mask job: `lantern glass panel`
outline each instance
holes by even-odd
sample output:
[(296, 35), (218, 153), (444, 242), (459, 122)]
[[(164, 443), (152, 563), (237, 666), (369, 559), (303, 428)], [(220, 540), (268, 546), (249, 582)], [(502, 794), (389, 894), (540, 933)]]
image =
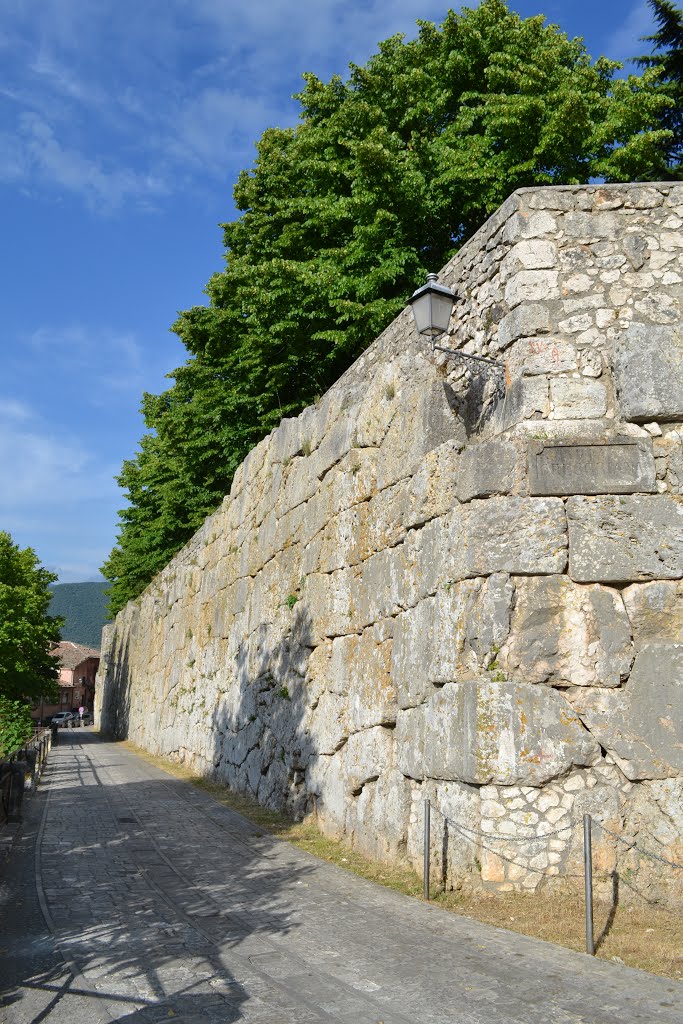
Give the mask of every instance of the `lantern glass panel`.
[(432, 307), (431, 294), (426, 291), (412, 302), (412, 310), (415, 323), (418, 333), (431, 335), (431, 313)]
[(453, 304), (453, 300), (451, 296), (440, 294), (442, 293), (432, 293), (431, 300), (432, 309), (431, 314), (432, 337), (446, 332), (449, 325)]
[(448, 327), (453, 304), (452, 296), (428, 288), (411, 303), (413, 315), (418, 333), (435, 338), (445, 333)]

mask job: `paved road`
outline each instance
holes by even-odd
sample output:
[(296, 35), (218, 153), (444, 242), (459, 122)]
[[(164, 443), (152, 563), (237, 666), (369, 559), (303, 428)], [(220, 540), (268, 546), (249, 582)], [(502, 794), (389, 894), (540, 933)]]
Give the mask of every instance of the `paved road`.
[(25, 822), (7, 865), (0, 869), (0, 1021), (4, 1024), (158, 1024), (213, 1024), (243, 1021), (264, 1024), (621, 1024), (683, 1024), (683, 986), (463, 919), (373, 885), (260, 833), (256, 827), (187, 784), (166, 775), (115, 744), (104, 743), (86, 729), (62, 733), (38, 794), (28, 803)]

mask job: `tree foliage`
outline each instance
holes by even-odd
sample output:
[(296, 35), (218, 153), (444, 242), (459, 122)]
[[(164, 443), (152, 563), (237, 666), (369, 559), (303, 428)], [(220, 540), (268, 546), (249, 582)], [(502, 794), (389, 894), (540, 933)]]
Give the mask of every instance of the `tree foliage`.
[(20, 700), (12, 700), (0, 695), (0, 760), (4, 759), (22, 747), (33, 734), (33, 724), (30, 705)]
[(59, 671), (58, 662), (49, 654), (50, 642), (59, 642), (61, 620), (47, 615), (52, 595), (49, 586), (57, 577), (42, 567), (31, 548), (19, 549), (7, 532), (0, 532), (0, 696), (8, 700), (30, 702), (42, 698), (56, 698), (57, 688), (55, 684)]
[(50, 585), (57, 577), (42, 567), (32, 549), (19, 549), (8, 533), (0, 531), (0, 757), (6, 756), (25, 742), (32, 735), (31, 704), (40, 699), (56, 700), (58, 692), (56, 681), (59, 671), (58, 662), (49, 654), (50, 642), (59, 642), (61, 619), (47, 615), (51, 599)]
[(364, 67), (352, 65), (346, 82), (336, 75), (327, 84), (309, 73), (298, 99), (302, 110), (297, 128), (269, 128), (258, 141), (255, 165), (240, 174), (233, 194), (240, 217), (224, 226), (226, 266), (207, 283), (210, 305), (183, 312), (174, 327), (191, 356), (172, 376), (174, 384), (160, 396), (144, 395), (143, 410), (148, 429), (136, 456), (124, 464), (119, 480), (127, 495), (118, 543), (102, 571), (111, 582), (111, 611), (138, 594), (227, 493), (233, 473), (250, 448), (286, 415), (296, 414), (326, 390), (400, 310), (425, 271), (440, 267), (516, 187), (584, 182), (595, 176), (621, 181), (649, 175), (668, 137), (657, 121), (668, 101), (656, 85), (656, 68), (622, 80), (614, 76), (620, 65), (602, 58), (593, 63), (580, 39), (571, 39), (540, 17), (521, 19), (501, 0), (484, 0), (477, 9), (448, 14), (441, 27), (423, 21), (414, 42), (397, 35), (385, 41)]
[(658, 26), (657, 32), (642, 41), (653, 43), (653, 53), (636, 58), (636, 62), (643, 67), (656, 70), (659, 75), (659, 90), (671, 100), (662, 108), (659, 118), (661, 127), (669, 133), (663, 149), (662, 159), (653, 169), (652, 178), (679, 180), (683, 178), (683, 9), (669, 0), (648, 0)]

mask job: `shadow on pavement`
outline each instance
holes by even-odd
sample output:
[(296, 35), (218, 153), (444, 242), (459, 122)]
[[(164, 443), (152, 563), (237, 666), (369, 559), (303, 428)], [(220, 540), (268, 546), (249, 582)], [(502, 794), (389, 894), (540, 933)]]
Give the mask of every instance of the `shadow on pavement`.
[[(50, 938), (41, 914), (34, 909), (21, 949), (16, 949), (11, 977), (4, 973), (0, 1006), (10, 1008), (9, 1024), (38, 1024), (42, 1021), (85, 1020), (92, 1024), (100, 1017), (95, 1013), (82, 1018), (66, 1012), (77, 999), (109, 1007), (105, 1018), (126, 1021), (235, 1021), (242, 1018), (240, 1008), (249, 998), (223, 960), (255, 936), (289, 933), (294, 889), (310, 869), (272, 857), (275, 840), (192, 787), (159, 771), (115, 746), (106, 746), (88, 730), (65, 731), (45, 774), (51, 789), (36, 867), (57, 943), (66, 960), (76, 964), (90, 991), (72, 982), (54, 948), (49, 964), (36, 963), (35, 949)], [(38, 827), (37, 820), (14, 869), (15, 886), (20, 876), (24, 894), (34, 887), (33, 866)], [(4, 935), (6, 919), (13, 919), (15, 936), (21, 935), (22, 904), (9, 895), (0, 910), (0, 931)], [(120, 1004), (133, 1002), (129, 1013)]]

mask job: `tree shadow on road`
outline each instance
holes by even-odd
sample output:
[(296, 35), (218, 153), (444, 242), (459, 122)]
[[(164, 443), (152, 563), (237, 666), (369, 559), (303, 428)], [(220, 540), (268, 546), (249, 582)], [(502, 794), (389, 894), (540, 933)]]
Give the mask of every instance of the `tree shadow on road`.
[[(248, 956), (269, 950), (268, 937), (287, 934), (298, 925), (292, 917), (297, 887), (312, 869), (283, 854), (283, 845), (195, 788), (143, 762), (116, 744), (103, 747), (99, 738), (85, 729), (66, 733), (46, 772), (46, 784), (52, 786), (36, 859), (39, 887), (51, 930), (67, 963), (76, 964), (99, 1008), (110, 1004), (106, 1019), (117, 1013), (120, 1021), (235, 1021), (242, 1018), (241, 1006), (250, 999), (234, 973), (253, 975)], [(27, 998), (30, 990), (41, 989), (45, 996), (41, 1003), (58, 1021), (74, 999), (88, 998), (76, 982), (67, 987), (36, 967), (29, 948), (48, 934), (38, 919), (27, 939), (24, 963), (19, 964), (2, 1002), (6, 1006)], [(23, 867), (28, 881), (33, 860), (29, 850)], [(9, 1024), (30, 1024), (20, 1011)], [(4, 907), (5, 914), (21, 914), (20, 908)]]

